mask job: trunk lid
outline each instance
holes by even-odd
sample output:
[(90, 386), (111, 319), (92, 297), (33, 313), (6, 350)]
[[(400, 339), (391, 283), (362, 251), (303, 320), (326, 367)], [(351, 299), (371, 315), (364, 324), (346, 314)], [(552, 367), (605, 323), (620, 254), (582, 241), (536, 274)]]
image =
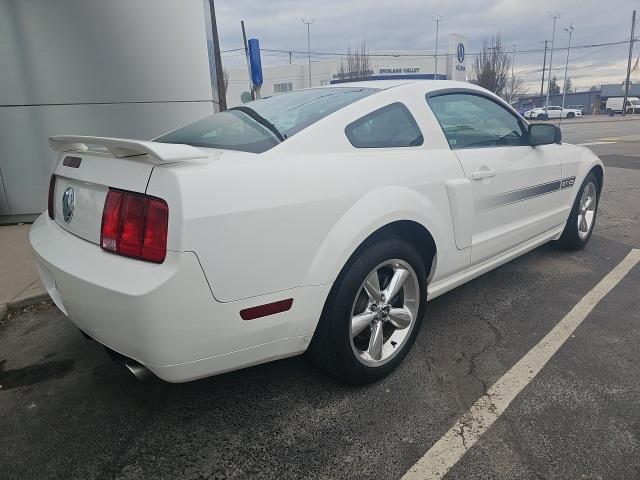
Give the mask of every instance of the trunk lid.
[[(55, 181), (52, 202), (54, 219), (62, 228), (79, 237), (96, 244), (100, 244), (100, 235), (104, 203), (110, 187), (144, 194), (154, 166), (169, 163), (181, 162), (199, 158), (207, 158), (208, 154), (196, 148), (184, 145), (171, 145), (131, 140), (94, 137), (51, 137), (50, 144), (53, 149), (62, 153), (61, 158), (54, 171)], [(90, 149), (88, 145), (99, 147)]]

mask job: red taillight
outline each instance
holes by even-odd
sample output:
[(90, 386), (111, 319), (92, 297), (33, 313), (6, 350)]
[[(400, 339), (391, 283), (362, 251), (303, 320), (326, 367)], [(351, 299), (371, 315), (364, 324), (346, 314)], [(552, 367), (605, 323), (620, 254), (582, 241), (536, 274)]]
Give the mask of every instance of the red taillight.
[(168, 206), (164, 200), (142, 194), (113, 189), (110, 189), (106, 198), (103, 211), (100, 243), (102, 248), (121, 255), (153, 262), (160, 263), (165, 260), (168, 225)]
[(56, 178), (53, 174), (50, 179), (50, 182), (48, 196), (48, 214), (51, 219), (54, 219), (55, 216), (54, 211), (54, 198)]

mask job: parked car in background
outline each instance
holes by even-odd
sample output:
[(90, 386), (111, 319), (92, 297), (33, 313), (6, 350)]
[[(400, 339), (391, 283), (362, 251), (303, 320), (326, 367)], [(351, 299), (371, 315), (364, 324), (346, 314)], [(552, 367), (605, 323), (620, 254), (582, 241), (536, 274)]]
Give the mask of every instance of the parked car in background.
[(494, 93), (465, 82), (380, 80), (294, 91), (255, 101), (204, 118), (150, 141), (105, 137), (52, 136), (50, 146), (60, 154), (51, 176), (48, 210), (31, 227), (30, 238), (42, 283), (59, 309), (88, 336), (105, 345), (135, 373), (145, 369), (170, 382), (182, 382), (306, 352), (316, 364), (349, 383), (367, 383), (383, 378), (403, 360), (415, 339), (424, 316), (426, 302), (549, 241), (556, 240), (567, 249), (583, 248), (593, 231), (604, 176), (603, 163), (587, 148), (563, 143), (559, 126), (546, 123), (529, 124)]
[(547, 113), (549, 119), (558, 118), (572, 118), (582, 116), (582, 110), (578, 109), (568, 108), (563, 108), (559, 106), (549, 106), (547, 110), (545, 107), (541, 107), (530, 110), (526, 113), (526, 118), (532, 119), (536, 119), (541, 120), (545, 118), (545, 113)]
[[(624, 97), (609, 97), (606, 102), (606, 113), (622, 113), (622, 106), (624, 101)], [(631, 114), (640, 113), (640, 98), (636, 97), (628, 97), (626, 107), (626, 113)]]
[(571, 109), (580, 110), (582, 115), (585, 115), (586, 113), (585, 105), (570, 105), (566, 108), (569, 109)]

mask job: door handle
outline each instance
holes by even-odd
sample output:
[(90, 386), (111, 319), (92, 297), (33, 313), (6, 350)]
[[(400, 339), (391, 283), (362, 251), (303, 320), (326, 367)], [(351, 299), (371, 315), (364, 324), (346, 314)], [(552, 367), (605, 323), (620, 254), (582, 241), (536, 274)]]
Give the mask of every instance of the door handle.
[(497, 174), (494, 170), (484, 169), (480, 169), (482, 170), (474, 171), (472, 174), (472, 178), (475, 180), (481, 180), (487, 178), (493, 177)]

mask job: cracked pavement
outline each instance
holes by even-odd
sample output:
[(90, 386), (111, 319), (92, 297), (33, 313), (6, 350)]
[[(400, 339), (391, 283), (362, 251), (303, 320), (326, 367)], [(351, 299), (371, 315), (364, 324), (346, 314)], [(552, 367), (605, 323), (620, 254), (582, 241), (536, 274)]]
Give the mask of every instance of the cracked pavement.
[[(0, 478), (123, 479), (158, 478), (312, 478), (399, 479), (480, 397), (560, 320), (633, 247), (640, 248), (639, 197), (640, 169), (609, 166), (594, 238), (583, 252), (563, 252), (548, 244), (428, 303), (424, 325), (407, 360), (388, 378), (376, 384), (358, 388), (346, 386), (309, 366), (301, 356), (190, 383), (173, 385), (154, 380), (139, 384), (123, 369), (112, 363), (99, 345), (86, 339), (53, 307), (41, 304), (13, 314), (0, 325), (0, 443)], [(549, 363), (450, 472), (445, 479), (640, 479), (640, 366), (636, 349), (640, 341), (640, 270), (637, 266), (594, 310)], [(567, 127), (565, 140), (579, 142), (634, 133), (640, 122), (625, 122), (624, 131), (609, 131), (617, 126), (590, 124), (590, 138)], [(591, 146), (602, 155), (632, 157), (640, 153), (640, 142)], [(473, 427), (473, 417), (459, 431), (462, 440)]]

